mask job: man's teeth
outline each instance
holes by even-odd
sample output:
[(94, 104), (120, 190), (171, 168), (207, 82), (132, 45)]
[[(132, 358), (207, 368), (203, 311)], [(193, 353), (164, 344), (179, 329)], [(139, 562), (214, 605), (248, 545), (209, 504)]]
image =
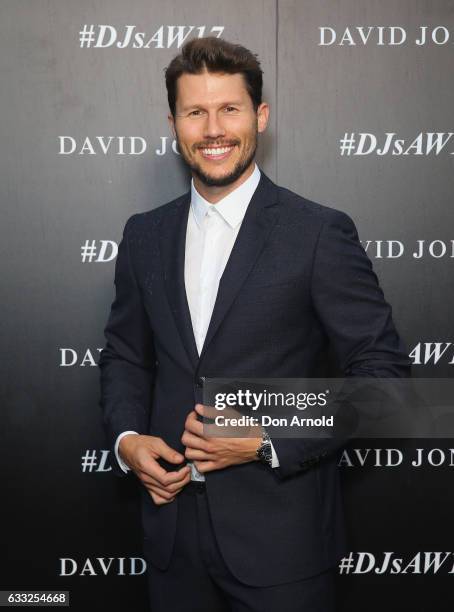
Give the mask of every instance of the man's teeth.
[(216, 148), (212, 148), (202, 149), (203, 154), (208, 155), (219, 155), (224, 154), (229, 151), (234, 147), (232, 146), (228, 146), (230, 147)]

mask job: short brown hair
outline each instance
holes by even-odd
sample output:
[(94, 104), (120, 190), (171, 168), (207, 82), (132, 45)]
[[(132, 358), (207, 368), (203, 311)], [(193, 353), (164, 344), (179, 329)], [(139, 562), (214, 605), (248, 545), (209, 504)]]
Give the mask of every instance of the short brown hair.
[(211, 36), (193, 39), (184, 44), (179, 55), (174, 58), (165, 70), (165, 77), (169, 106), (171, 113), (175, 117), (177, 91), (177, 80), (183, 73), (199, 74), (205, 70), (209, 72), (234, 74), (239, 72), (244, 76), (246, 88), (251, 98), (255, 112), (262, 101), (263, 72), (256, 54), (244, 47), (216, 37)]

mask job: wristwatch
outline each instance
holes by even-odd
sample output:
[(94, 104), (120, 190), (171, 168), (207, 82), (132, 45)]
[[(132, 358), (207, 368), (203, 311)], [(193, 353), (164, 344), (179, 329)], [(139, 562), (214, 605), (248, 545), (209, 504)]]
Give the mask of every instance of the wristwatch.
[(262, 439), (261, 443), (257, 450), (256, 449), (256, 454), (259, 460), (264, 464), (270, 467), (272, 466), (272, 458), (271, 441), (267, 432), (263, 427)]

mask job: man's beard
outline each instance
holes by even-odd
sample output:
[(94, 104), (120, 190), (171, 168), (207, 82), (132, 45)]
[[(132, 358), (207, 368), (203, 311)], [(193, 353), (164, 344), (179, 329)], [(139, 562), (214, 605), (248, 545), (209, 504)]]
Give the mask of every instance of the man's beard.
[(193, 173), (196, 175), (203, 184), (209, 187), (221, 187), (229, 185), (236, 181), (246, 170), (250, 165), (255, 157), (257, 146), (257, 137), (258, 131), (256, 128), (254, 136), (254, 140), (252, 148), (246, 158), (238, 160), (235, 166), (231, 172), (224, 176), (218, 177), (214, 177), (204, 172), (198, 163), (190, 160), (186, 156), (179, 142), (178, 135), (176, 135), (176, 138), (180, 154)]

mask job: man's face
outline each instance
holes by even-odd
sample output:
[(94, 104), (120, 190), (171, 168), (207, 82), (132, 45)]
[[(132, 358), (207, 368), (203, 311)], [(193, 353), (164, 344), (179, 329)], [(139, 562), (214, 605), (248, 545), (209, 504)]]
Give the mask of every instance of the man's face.
[(223, 186), (231, 184), (239, 178), (251, 164), (255, 155), (257, 144), (257, 134), (266, 128), (269, 111), (267, 103), (262, 103), (255, 112), (242, 74), (210, 73), (206, 71), (198, 75), (184, 74), (177, 80), (176, 116), (168, 115), (170, 126), (177, 141), (180, 153), (194, 174), (207, 186)]

